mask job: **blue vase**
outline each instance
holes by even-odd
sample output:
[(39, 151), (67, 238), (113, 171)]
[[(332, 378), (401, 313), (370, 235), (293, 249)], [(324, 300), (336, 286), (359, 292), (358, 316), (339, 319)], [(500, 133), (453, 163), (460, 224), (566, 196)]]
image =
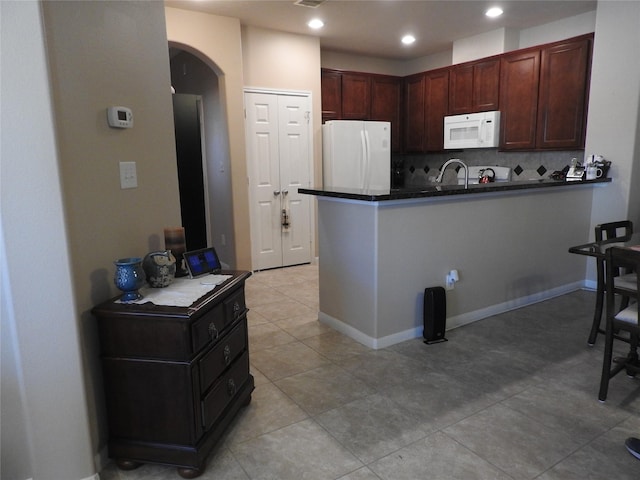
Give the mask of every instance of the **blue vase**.
[(145, 281), (145, 276), (142, 267), (142, 259), (137, 257), (123, 258), (114, 262), (116, 268), (114, 280), (115, 286), (124, 292), (120, 299), (123, 302), (129, 302), (137, 300), (143, 297), (138, 291)]

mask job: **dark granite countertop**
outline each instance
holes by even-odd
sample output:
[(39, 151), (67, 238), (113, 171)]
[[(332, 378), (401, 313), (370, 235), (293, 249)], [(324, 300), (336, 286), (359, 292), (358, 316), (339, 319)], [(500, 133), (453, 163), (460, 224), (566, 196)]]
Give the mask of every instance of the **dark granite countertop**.
[(337, 189), (313, 189), (299, 188), (297, 192), (317, 196), (374, 202), (459, 195), (472, 195), (493, 192), (504, 192), (520, 190), (565, 187), (569, 188), (583, 185), (596, 184), (602, 184), (612, 182), (610, 178), (592, 180), (572, 181), (545, 179), (526, 181), (504, 182), (497, 182), (485, 184), (470, 184), (467, 189), (460, 185), (440, 185), (410, 186), (402, 188), (385, 190), (370, 190), (341, 188)]

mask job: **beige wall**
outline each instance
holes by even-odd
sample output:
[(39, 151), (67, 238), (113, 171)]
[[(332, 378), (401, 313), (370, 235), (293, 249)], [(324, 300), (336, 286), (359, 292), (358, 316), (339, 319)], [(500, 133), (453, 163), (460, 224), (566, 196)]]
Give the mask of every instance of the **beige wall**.
[[(95, 321), (88, 311), (96, 304), (118, 293), (113, 284), (114, 260), (124, 257), (145, 255), (148, 251), (164, 247), (163, 230), (165, 226), (181, 224), (180, 216), (167, 43), (162, 4), (154, 2), (72, 2), (43, 2), (54, 103), (61, 176), (72, 268), (72, 278), (80, 320), (87, 365), (86, 377), (93, 438), (100, 448), (106, 442), (106, 426)], [(133, 110), (135, 128), (123, 130), (109, 128), (106, 119), (106, 108), (111, 105), (125, 105)], [(119, 161), (133, 161), (137, 163), (138, 188), (121, 190), (119, 180)]]
[(0, 175), (0, 262), (1, 400), (1, 440), (0, 479), (93, 479), (96, 470), (93, 460), (94, 446), (91, 441), (81, 346), (74, 294), (71, 287), (72, 278), (59, 166), (61, 158), (56, 149), (55, 125), (40, 4), (34, 1), (8, 2), (0, 2), (0, 70), (1, 106)]
[(165, 8), (167, 35), (169, 42), (197, 56), (215, 70), (218, 75), (220, 98), (223, 99), (222, 108), (226, 116), (229, 137), (228, 141), (231, 172), (234, 232), (236, 252), (235, 265), (237, 269), (251, 269), (251, 256), (249, 210), (244, 134), (243, 95), (243, 67), (240, 26), (240, 20), (171, 8)]
[(306, 91), (311, 92), (313, 116), (312, 121), (313, 153), (314, 163), (312, 184), (319, 187), (322, 178), (321, 135), (321, 89), (320, 66), (320, 46), (318, 37), (297, 35), (252, 27), (242, 27), (242, 41), (244, 73), (244, 87), (250, 87), (272, 89)]

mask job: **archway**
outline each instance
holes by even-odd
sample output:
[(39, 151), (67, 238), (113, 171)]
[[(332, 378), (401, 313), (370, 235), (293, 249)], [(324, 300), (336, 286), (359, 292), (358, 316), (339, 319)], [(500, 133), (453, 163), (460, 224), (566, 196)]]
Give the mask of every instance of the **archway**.
[[(235, 240), (233, 218), (233, 206), (228, 129), (218, 80), (220, 73), (218, 68), (210, 63), (202, 54), (187, 46), (169, 43), (169, 49), (172, 86), (177, 96), (185, 96), (179, 103), (192, 105), (188, 110), (196, 109), (202, 133), (201, 138), (194, 137), (193, 142), (201, 142), (187, 149), (191, 151), (197, 150), (202, 153), (202, 163), (201, 180), (193, 169), (198, 159), (185, 163), (178, 159), (179, 178), (181, 177), (181, 198), (183, 217), (183, 223), (198, 222), (197, 218), (188, 218), (193, 213), (194, 217), (205, 216), (206, 228), (206, 243), (215, 247), (226, 267), (235, 267)], [(194, 241), (193, 246), (202, 241), (202, 233), (193, 234)], [(203, 195), (197, 195), (201, 192), (188, 192), (192, 189), (203, 189)], [(200, 212), (200, 202), (204, 202), (204, 212)], [(189, 249), (189, 231), (187, 230), (187, 244)]]

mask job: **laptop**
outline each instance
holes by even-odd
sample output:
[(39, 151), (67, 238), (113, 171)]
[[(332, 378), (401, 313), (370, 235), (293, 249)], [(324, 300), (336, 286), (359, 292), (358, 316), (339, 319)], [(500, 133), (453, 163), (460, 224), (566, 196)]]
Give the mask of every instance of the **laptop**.
[(186, 252), (183, 255), (187, 269), (191, 278), (195, 278), (207, 274), (219, 274), (221, 271), (221, 264), (214, 247), (200, 249)]

